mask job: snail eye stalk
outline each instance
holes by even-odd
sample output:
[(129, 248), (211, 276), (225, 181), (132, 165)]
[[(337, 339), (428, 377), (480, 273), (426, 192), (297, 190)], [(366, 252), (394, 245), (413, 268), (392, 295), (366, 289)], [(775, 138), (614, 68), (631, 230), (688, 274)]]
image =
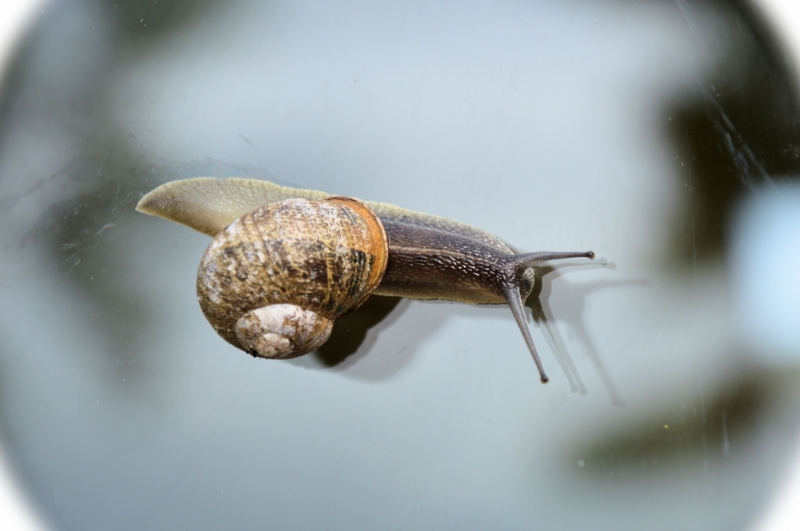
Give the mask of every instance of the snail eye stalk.
[(547, 383), (549, 379), (545, 372), (540, 358), (534, 344), (527, 324), (519, 289), (515, 286), (509, 286), (505, 291), (505, 295), (508, 301), (509, 306), (521, 331), (525, 341), (533, 357), (538, 370), (540, 374), (540, 379), (543, 384)]
[(520, 284), (519, 275), (525, 270), (543, 262), (556, 259), (579, 258), (588, 258), (592, 259), (596, 256), (593, 251), (579, 252), (549, 252), (545, 251), (519, 255), (514, 257), (512, 261), (513, 272), (511, 276), (514, 280), (505, 287), (504, 292), (509, 306), (522, 333), (524, 339), (533, 357), (540, 375), (541, 383), (547, 383), (549, 379), (545, 372), (540, 358), (533, 342), (524, 311), (523, 302), (520, 292)]

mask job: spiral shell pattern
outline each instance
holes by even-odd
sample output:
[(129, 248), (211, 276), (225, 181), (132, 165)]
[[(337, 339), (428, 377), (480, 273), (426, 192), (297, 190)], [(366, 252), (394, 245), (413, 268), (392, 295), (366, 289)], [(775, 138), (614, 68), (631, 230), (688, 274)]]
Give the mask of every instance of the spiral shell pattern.
[(342, 197), (334, 197), (321, 200), (289, 199), (263, 206), (237, 219), (215, 237), (202, 258), (197, 275), (197, 293), (202, 311), (219, 335), (238, 348), (249, 349), (237, 339), (236, 323), (242, 316), (253, 310), (275, 304), (291, 304), (316, 313), (332, 321), (359, 307), (379, 284), (388, 262), (388, 241), (381, 222), (372, 210), (358, 200)]

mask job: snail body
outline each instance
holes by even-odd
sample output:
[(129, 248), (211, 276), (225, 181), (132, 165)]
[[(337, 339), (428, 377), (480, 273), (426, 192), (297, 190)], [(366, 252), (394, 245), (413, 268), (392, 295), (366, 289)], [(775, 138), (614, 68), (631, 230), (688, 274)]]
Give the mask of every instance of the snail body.
[(442, 299), (474, 304), (508, 304), (539, 369), (542, 382), (548, 381), (526, 324), (523, 303), (533, 289), (536, 272), (534, 266), (547, 260), (578, 257), (594, 258), (593, 252), (541, 252), (516, 255), (501, 239), (480, 229), (441, 217), (409, 211), (393, 205), (332, 196), (323, 192), (282, 187), (266, 181), (232, 178), (228, 179), (198, 178), (166, 183), (144, 196), (136, 207), (138, 211), (172, 220), (214, 237), (198, 268), (198, 299), (204, 314), (220, 336), (233, 345), (260, 357), (290, 358), (313, 351), (327, 341), (334, 320), (357, 308), (372, 294), (421, 299)]

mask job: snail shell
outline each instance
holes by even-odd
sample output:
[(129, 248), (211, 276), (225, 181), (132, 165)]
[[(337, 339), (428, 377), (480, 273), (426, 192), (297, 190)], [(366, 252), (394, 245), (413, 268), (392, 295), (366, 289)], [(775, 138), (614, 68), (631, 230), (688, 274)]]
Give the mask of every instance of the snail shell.
[[(335, 197), (320, 191), (283, 187), (270, 182), (247, 179), (196, 178), (167, 183), (144, 195), (136, 210), (180, 223), (216, 238), (202, 262), (198, 279), (198, 293), (204, 313), (220, 335), (234, 345), (256, 355), (268, 357), (293, 357), (313, 350), (326, 341), (334, 319), (359, 306), (370, 293), (419, 299), (443, 299), (475, 304), (508, 304), (537, 366), (542, 383), (548, 381), (526, 322), (523, 302), (532, 293), (537, 265), (549, 260), (583, 257), (594, 258), (593, 251), (516, 253), (498, 237), (475, 227), (437, 216), (411, 211), (390, 204)], [(371, 229), (358, 228), (372, 234), (370, 251), (354, 246), (333, 218), (296, 225), (294, 221), (307, 219), (304, 214), (280, 214), (289, 205), (309, 213), (311, 204), (319, 205), (331, 203), (350, 206)], [(257, 221), (269, 216), (269, 224), (259, 228)], [(344, 217), (356, 219), (350, 212)]]
[(380, 283), (388, 262), (388, 241), (382, 224), (374, 212), (358, 200), (342, 197), (333, 197), (322, 200), (288, 199), (265, 205), (237, 219), (216, 235), (201, 260), (197, 278), (197, 295), (204, 315), (219, 335), (232, 344), (254, 355), (269, 358), (291, 358), (313, 351), (324, 343), (330, 335), (333, 321), (360, 306)]

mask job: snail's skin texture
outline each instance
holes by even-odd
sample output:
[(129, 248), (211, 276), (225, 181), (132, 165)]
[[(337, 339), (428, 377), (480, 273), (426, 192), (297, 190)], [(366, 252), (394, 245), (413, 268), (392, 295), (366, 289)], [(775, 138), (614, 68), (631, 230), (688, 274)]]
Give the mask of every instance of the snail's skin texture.
[[(447, 233), (437, 228), (401, 221), (391, 218), (382, 218), (389, 241), (390, 257), (386, 272), (376, 294), (410, 298), (451, 300), (472, 304), (508, 304), (506, 295), (509, 284), (517, 283), (517, 256), (511, 250), (505, 251), (462, 235)], [(521, 299), (525, 300), (533, 289), (534, 269), (521, 276), (519, 284)]]
[(541, 252), (518, 255), (472, 239), (468, 236), (446, 233), (440, 228), (388, 218), (381, 218), (389, 240), (390, 257), (386, 272), (375, 294), (421, 299), (435, 299), (450, 300), (474, 304), (508, 304), (537, 366), (543, 383), (548, 381), (528, 328), (523, 307), (523, 303), (533, 290), (536, 272), (533, 266), (546, 260), (577, 257), (594, 258), (594, 252), (564, 253)]
[[(319, 191), (280, 186), (270, 182), (254, 179), (232, 178), (221, 179), (206, 177), (199, 177), (165, 183), (143, 196), (137, 205), (137, 211), (179, 223), (213, 237), (236, 219), (264, 205), (291, 198), (314, 200), (329, 198), (335, 195)], [(460, 222), (437, 216), (411, 211), (391, 204), (369, 201), (362, 201), (383, 220), (390, 219), (440, 230), (446, 233), (462, 235), (505, 252), (513, 254), (512, 250), (499, 238), (485, 231)]]
[[(240, 333), (237, 324), (247, 312), (284, 302), (269, 293), (292, 292), (294, 283), (306, 289), (312, 277), (321, 277), (320, 262), (304, 258), (291, 263), (280, 261), (258, 243), (260, 237), (285, 233), (283, 221), (266, 228), (255, 221), (268, 205), (279, 205), (288, 199), (302, 198), (316, 202), (333, 197), (323, 192), (282, 187), (266, 181), (232, 178), (226, 179), (196, 178), (168, 183), (145, 195), (137, 206), (137, 210), (183, 224), (219, 239), (219, 234), (230, 234), (230, 242), (246, 232), (251, 243), (240, 248), (228, 243), (211, 244), (224, 246), (229, 251), (199, 268), (198, 293), (204, 313), (221, 336), (239, 348), (266, 357), (289, 357), (313, 350), (324, 342), (314, 339), (285, 340), (266, 335), (264, 321), (300, 322), (297, 318), (271, 315), (268, 320), (261, 311), (241, 321), (250, 328)], [(508, 304), (539, 369), (542, 382), (548, 381), (528, 329), (522, 304), (532, 291), (536, 274), (535, 265), (548, 260), (578, 257), (594, 258), (594, 252), (541, 252), (518, 255), (496, 236), (466, 224), (440, 217), (411, 211), (390, 204), (335, 198), (352, 201), (375, 215), (385, 235), (388, 252), (379, 285), (364, 292), (353, 306), (339, 313), (330, 311), (330, 300), (319, 308), (308, 307), (311, 302), (318, 305), (323, 295), (303, 295), (293, 303), (332, 321), (361, 304), (370, 293), (419, 299), (442, 299), (474, 304)], [(277, 271), (281, 288), (276, 291), (260, 287), (260, 278), (251, 268), (260, 272), (265, 268)], [(216, 274), (226, 269), (238, 271), (233, 278), (209, 280), (206, 268), (212, 268)], [(345, 292), (332, 280), (341, 278), (336, 265), (325, 287)], [(362, 256), (346, 252), (343, 256), (358, 270)], [(202, 301), (225, 297), (224, 312)], [(326, 324), (314, 322), (318, 334), (330, 331)], [(205, 285), (215, 284), (214, 293), (205, 294)], [(290, 237), (283, 235), (276, 239), (287, 243)], [(301, 258), (309, 249), (298, 248)]]

